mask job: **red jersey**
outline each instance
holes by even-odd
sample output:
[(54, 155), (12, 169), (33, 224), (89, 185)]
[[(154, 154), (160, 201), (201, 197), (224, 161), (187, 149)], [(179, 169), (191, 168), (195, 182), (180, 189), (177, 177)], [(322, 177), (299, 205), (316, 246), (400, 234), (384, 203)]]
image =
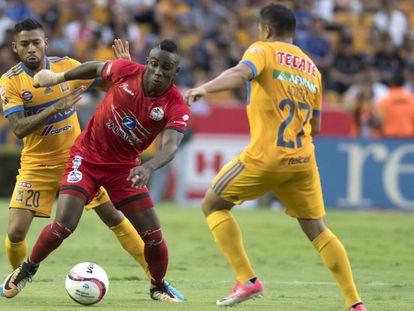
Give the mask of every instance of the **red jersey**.
[(81, 150), (84, 160), (102, 163), (134, 163), (137, 156), (151, 144), (159, 133), (165, 129), (172, 128), (181, 132), (185, 130), (189, 116), (189, 110), (175, 84), (160, 97), (146, 97), (143, 90), (143, 75), (147, 67), (127, 60), (115, 60), (106, 63), (102, 71), (102, 77), (106, 80), (111, 81), (112, 85), (90, 121), (76, 141), (71, 153)]

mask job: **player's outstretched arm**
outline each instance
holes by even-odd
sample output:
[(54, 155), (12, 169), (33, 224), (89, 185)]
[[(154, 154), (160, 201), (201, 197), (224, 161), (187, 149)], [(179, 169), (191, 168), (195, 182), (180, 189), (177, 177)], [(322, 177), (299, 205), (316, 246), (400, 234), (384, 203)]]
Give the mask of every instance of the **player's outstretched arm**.
[(42, 70), (37, 73), (34, 77), (34, 87), (44, 87), (56, 85), (66, 81), (75, 80), (83, 80), (92, 79), (101, 75), (101, 72), (106, 62), (94, 61), (89, 61), (91, 62), (86, 62), (77, 67), (70, 70), (66, 72), (60, 73), (56, 73), (49, 70)]
[(168, 163), (173, 159), (184, 136), (184, 134), (177, 131), (173, 129), (167, 129), (163, 131), (162, 140), (162, 144), (160, 150), (156, 152), (153, 158), (146, 162), (142, 166), (138, 166), (132, 169), (127, 179), (132, 182), (132, 187), (137, 188), (141, 188), (147, 184), (151, 175), (153, 171), (160, 168)]
[(196, 88), (187, 90), (184, 95), (184, 98), (187, 104), (187, 105), (191, 106), (191, 104), (204, 96), (208, 93), (210, 93), (230, 90), (232, 89), (244, 86), (248, 80), (253, 80), (254, 74), (250, 67), (242, 63), (240, 63), (234, 67), (230, 68), (226, 70), (217, 77)]
[(56, 102), (56, 103), (47, 107), (40, 112), (31, 116), (25, 116), (23, 111), (18, 111), (10, 114), (7, 118), (9, 120), (10, 126), (13, 131), (18, 138), (21, 139), (28, 135), (32, 133), (45, 124), (56, 114), (67, 110), (78, 102), (81, 98), (81, 94), (85, 91), (85, 87), (81, 86), (74, 90), (72, 93)]

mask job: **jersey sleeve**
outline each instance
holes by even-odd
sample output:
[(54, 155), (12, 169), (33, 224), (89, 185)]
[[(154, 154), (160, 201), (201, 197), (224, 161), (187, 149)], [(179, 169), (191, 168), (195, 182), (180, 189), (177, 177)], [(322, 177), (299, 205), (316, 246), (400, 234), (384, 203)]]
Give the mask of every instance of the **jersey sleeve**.
[(321, 116), (322, 110), (322, 80), (321, 75), (318, 71), (318, 89), (313, 108), (312, 116), (319, 117)]
[(103, 79), (115, 83), (123, 78), (128, 76), (136, 72), (141, 66), (129, 60), (121, 59), (106, 62), (105, 66), (103, 67), (101, 75)]
[(186, 130), (187, 124), (189, 120), (190, 112), (188, 107), (185, 103), (183, 99), (180, 97), (175, 99), (173, 104), (171, 105), (167, 115), (167, 122), (165, 126), (165, 129), (173, 129), (178, 131), (182, 133)]
[(240, 62), (249, 66), (252, 71), (253, 71), (254, 77), (255, 79), (263, 70), (265, 65), (266, 55), (265, 48), (263, 44), (259, 42), (256, 42), (251, 45), (245, 52)]
[(24, 111), (24, 104), (12, 82), (13, 81), (4, 75), (0, 78), (0, 93), (2, 105), (3, 113), (5, 117), (6, 117), (12, 113), (19, 111)]
[[(74, 83), (75, 88), (76, 88), (83, 85), (84, 86), (86, 86), (88, 90), (96, 85), (102, 80), (101, 77), (96, 77), (95, 79), (85, 80), (77, 80), (73, 81)], [(68, 58), (69, 62), (69, 68), (66, 69), (69, 70), (77, 67), (82, 64), (78, 61), (74, 59), (70, 58)]]

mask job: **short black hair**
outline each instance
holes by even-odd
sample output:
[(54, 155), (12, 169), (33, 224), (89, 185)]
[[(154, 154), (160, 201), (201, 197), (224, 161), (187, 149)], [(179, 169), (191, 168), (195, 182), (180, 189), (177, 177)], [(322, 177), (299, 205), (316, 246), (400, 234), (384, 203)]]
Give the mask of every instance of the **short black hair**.
[(179, 55), (178, 54), (178, 48), (174, 41), (168, 40), (163, 40), (159, 43), (158, 47), (159, 49), (167, 51), (171, 53)]
[(271, 3), (264, 7), (260, 11), (260, 21), (262, 24), (269, 25), (273, 31), (277, 36), (287, 36), (285, 35), (293, 36), (295, 32), (296, 24), (296, 19), (294, 13), (291, 9), (284, 5), (280, 3)]
[(390, 81), (390, 86), (397, 87), (403, 87), (405, 82), (405, 80), (403, 74), (400, 70), (397, 70), (397, 71), (393, 73), (392, 79)]
[(21, 32), (24, 31), (28, 31), (32, 30), (41, 29), (43, 32), (44, 30), (44, 29), (42, 25), (37, 21), (33, 19), (25, 19), (15, 24), (14, 29), (14, 34), (15, 36)]

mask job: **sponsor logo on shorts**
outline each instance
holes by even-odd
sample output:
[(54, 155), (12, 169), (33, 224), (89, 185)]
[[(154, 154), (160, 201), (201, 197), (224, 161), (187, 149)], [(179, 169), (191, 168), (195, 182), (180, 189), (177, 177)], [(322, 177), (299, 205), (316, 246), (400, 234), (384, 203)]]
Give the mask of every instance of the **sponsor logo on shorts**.
[(284, 158), (280, 161), (280, 165), (291, 165), (304, 164), (309, 163), (311, 157), (309, 156), (304, 157), (298, 156), (300, 157), (292, 157)]
[(72, 127), (71, 125), (67, 125), (65, 126), (60, 128), (54, 129), (54, 125), (50, 125), (45, 127), (40, 135), (41, 136), (58, 135), (64, 132), (68, 131), (72, 129)]
[(81, 172), (78, 170), (80, 166), (82, 163), (82, 157), (80, 156), (75, 156), (73, 160), (72, 159), (72, 164), (73, 170), (69, 172), (68, 176), (67, 177), (67, 182), (70, 183), (76, 183), (82, 180), (83, 177), (82, 172)]
[(74, 170), (70, 172), (69, 173), (67, 178), (67, 182), (70, 183), (76, 183), (82, 180), (83, 176), (81, 172), (79, 171)]
[(158, 121), (162, 120), (164, 116), (164, 112), (162, 108), (160, 107), (155, 107), (151, 109), (150, 116), (149, 116), (152, 120), (157, 121)]
[(22, 181), (23, 182), (18, 182), (18, 186), (20, 187), (27, 188), (32, 188), (32, 184), (30, 182)]

